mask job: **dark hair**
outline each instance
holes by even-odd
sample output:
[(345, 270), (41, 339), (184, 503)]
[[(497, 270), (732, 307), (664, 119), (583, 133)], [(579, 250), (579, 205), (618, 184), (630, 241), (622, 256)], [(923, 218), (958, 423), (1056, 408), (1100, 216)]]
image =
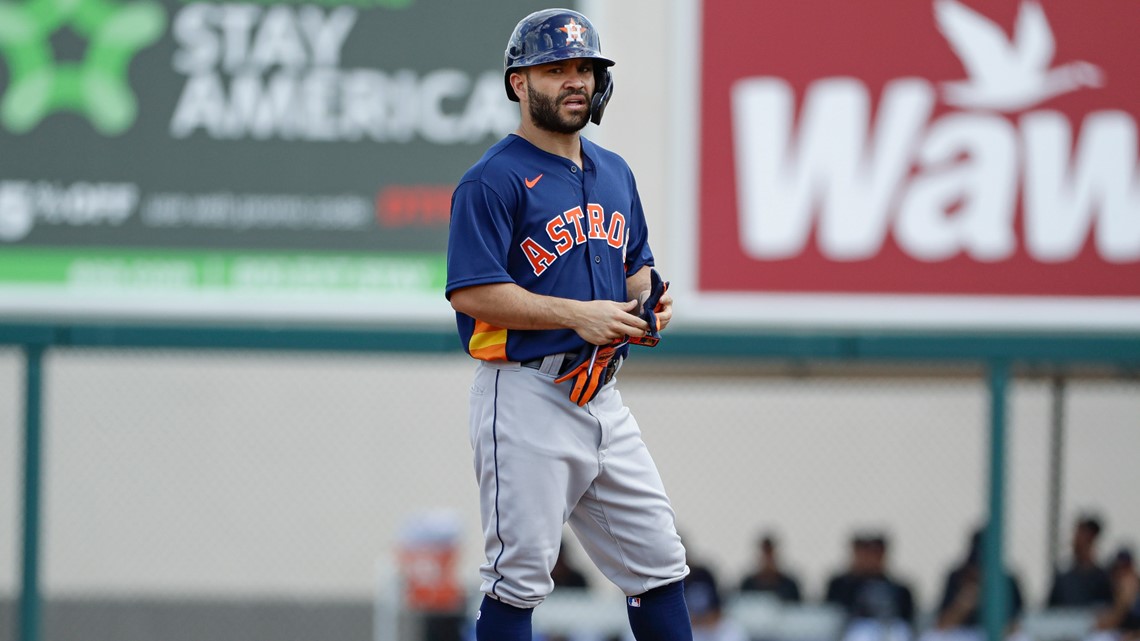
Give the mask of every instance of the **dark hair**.
[(1129, 565), (1133, 562), (1134, 558), (1132, 550), (1126, 546), (1121, 546), (1112, 557), (1112, 564), (1120, 564)]
[(969, 564), (981, 563), (982, 547), (984, 542), (985, 530), (985, 525), (976, 529), (972, 534), (970, 539), (966, 562)]
[(1077, 527), (1079, 528), (1088, 530), (1095, 539), (1099, 535), (1102, 530), (1102, 523), (1100, 518), (1095, 515), (1089, 514), (1085, 514), (1078, 518)]

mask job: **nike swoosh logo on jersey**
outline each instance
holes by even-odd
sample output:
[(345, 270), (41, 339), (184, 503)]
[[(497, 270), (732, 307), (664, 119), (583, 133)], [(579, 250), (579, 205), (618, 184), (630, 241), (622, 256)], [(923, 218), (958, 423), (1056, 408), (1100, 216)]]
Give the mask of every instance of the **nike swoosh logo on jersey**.
[(532, 179), (528, 179), (524, 178), (524, 183), (528, 189), (533, 188), (541, 178), (542, 178), (544, 174), (539, 174), (538, 176)]

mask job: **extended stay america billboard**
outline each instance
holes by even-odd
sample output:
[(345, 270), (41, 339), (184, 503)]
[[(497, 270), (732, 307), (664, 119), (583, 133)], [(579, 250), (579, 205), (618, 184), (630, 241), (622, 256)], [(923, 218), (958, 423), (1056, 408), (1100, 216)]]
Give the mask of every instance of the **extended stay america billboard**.
[(19, 315), (361, 321), (396, 319), (449, 321), (452, 313), (443, 295), (450, 196), (458, 177), (495, 141), (518, 125), (518, 108), (503, 95), (502, 53), (509, 31), (521, 17), (542, 6), (535, 0), (483, 3), (449, 0), (0, 0), (0, 319)]
[(689, 282), (705, 320), (827, 325), (1112, 329), (1140, 329), (1140, 174), (1138, 170), (1137, 124), (1140, 119), (1140, 64), (1134, 33), (1140, 22), (1140, 3), (1109, 0), (862, 0), (734, 1), (704, 0), (699, 16), (697, 176), (690, 199), (698, 213)]

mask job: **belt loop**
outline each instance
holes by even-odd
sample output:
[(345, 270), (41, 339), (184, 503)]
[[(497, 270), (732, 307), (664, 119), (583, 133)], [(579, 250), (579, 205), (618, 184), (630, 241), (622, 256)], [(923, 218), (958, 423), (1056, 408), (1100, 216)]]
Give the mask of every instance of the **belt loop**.
[(544, 358), (541, 365), (540, 370), (543, 374), (553, 375), (557, 376), (560, 372), (561, 367), (566, 355), (563, 353), (559, 353), (550, 355)]

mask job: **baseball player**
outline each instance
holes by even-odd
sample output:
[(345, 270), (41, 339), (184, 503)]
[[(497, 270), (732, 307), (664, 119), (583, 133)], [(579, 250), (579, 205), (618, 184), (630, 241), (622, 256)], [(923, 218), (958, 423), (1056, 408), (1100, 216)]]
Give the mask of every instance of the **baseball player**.
[(470, 436), (480, 494), (486, 559), (480, 569), (484, 596), (475, 621), (477, 641), (531, 640), (531, 613), (554, 588), (550, 573), (558, 554), (564, 524), (568, 522), (593, 563), (626, 594), (630, 626), (638, 641), (692, 640), (692, 633), (681, 581), (689, 572), (671, 505), (637, 424), (615, 387), (615, 375), (633, 343), (653, 345), (672, 316), (672, 300), (654, 268), (643, 210), (632, 173), (623, 159), (579, 136), (588, 121), (599, 123), (613, 89), (610, 60), (602, 56), (598, 32), (586, 17), (572, 10), (552, 9), (532, 13), (516, 25), (505, 52), (505, 89), (509, 99), (520, 103), (520, 126), (496, 144), (463, 176), (453, 195), (448, 253), (447, 296), (456, 312), (458, 331), (466, 351), (479, 362), (470, 391)]

